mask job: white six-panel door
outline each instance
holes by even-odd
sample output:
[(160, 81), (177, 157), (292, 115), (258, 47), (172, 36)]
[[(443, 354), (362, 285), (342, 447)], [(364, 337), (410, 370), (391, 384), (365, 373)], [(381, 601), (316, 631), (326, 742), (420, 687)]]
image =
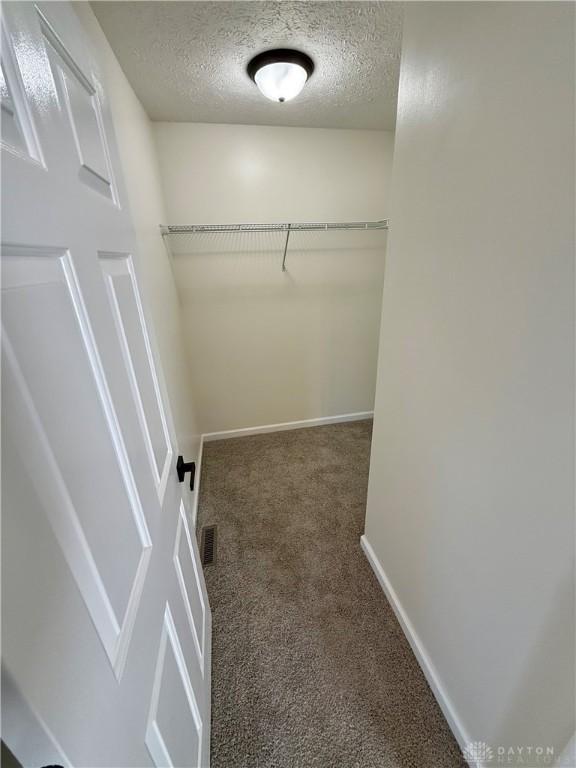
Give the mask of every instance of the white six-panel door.
[(2, 414), (2, 738), (23, 765), (124, 766), (208, 766), (210, 718), (210, 612), (198, 553), (175, 471), (177, 446), (138, 279), (138, 264), (103, 83), (73, 8), (65, 3), (4, 3), (2, 18)]

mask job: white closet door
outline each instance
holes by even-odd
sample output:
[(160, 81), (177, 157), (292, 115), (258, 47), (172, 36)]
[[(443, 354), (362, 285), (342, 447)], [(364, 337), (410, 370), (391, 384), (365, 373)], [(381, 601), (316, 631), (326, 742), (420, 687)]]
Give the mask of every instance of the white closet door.
[(2, 111), (2, 605), (3, 740), (22, 765), (125, 766), (204, 766), (209, 764), (210, 696), (210, 612), (195, 538), (189, 527), (176, 472), (177, 445), (138, 285), (138, 266), (103, 83), (74, 10), (68, 3), (3, 3), (1, 87)]

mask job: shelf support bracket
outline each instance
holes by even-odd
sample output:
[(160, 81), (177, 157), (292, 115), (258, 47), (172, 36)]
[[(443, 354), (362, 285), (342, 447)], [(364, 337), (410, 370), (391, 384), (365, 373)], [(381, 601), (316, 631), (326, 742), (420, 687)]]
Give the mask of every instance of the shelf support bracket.
[(286, 273), (286, 259), (290, 233), (291, 229), (290, 230), (291, 225), (289, 224), (288, 224), (286, 232), (286, 238), (284, 248), (282, 264), (282, 271)]

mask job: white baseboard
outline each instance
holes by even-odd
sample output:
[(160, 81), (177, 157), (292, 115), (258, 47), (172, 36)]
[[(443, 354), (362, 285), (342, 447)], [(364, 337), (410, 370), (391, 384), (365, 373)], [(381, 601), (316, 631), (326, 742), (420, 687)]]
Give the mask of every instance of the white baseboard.
[(567, 745), (559, 759), (555, 764), (556, 768), (576, 768), (576, 732)]
[(453, 706), (445, 690), (434, 666), (403, 607), (374, 551), (365, 535), (360, 538), (361, 546), (396, 616), (423, 672), (446, 719), (456, 739), (463, 750), (472, 740), (464, 727)]
[(299, 429), (303, 428), (368, 419), (373, 418), (373, 411), (369, 411), (326, 417), (316, 418), (298, 421), (252, 427), (208, 433), (202, 435), (203, 442), (260, 434)]

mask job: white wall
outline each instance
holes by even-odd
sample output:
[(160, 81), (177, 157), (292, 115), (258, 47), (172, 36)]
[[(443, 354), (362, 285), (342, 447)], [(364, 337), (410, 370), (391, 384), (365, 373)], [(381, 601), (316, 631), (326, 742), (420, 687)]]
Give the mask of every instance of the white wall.
[(138, 246), (137, 260), (141, 287), (153, 321), (153, 329), (161, 361), (180, 451), (190, 460), (197, 456), (199, 445), (199, 433), (197, 428), (189, 367), (183, 339), (179, 302), (170, 261), (158, 227), (166, 218), (151, 123), (121, 69), (88, 3), (76, 3), (75, 8), (91, 40), (101, 67), (110, 104), (126, 189)]
[[(291, 235), (287, 273), (281, 273), (283, 234), (185, 236), (171, 239), (201, 429), (207, 432), (372, 410), (373, 406), (386, 233), (320, 233)], [(155, 128), (168, 220), (171, 224), (261, 222), (371, 220), (386, 218), (389, 210), (389, 183), (393, 138), (389, 132), (170, 123), (155, 123)]]
[(406, 3), (394, 164), (392, 226), (384, 292), (366, 535), (452, 707), (463, 740), (476, 739), (495, 745), (549, 745), (560, 755), (574, 728), (574, 5), (566, 3)]

